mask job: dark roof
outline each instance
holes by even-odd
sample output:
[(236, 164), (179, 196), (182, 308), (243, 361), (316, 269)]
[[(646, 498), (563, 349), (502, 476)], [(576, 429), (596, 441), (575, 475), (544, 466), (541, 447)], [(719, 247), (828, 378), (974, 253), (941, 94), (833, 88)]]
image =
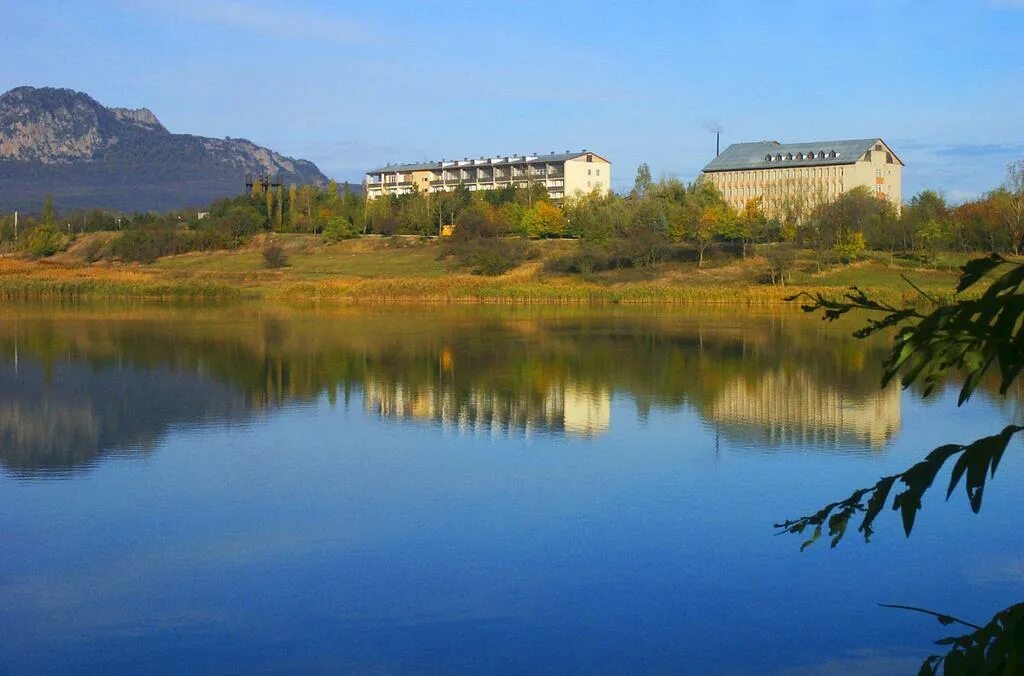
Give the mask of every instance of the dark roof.
[[(474, 158), (468, 158), (461, 160), (447, 160), (443, 162), (431, 162), (389, 165), (368, 170), (368, 174), (388, 172), (399, 172), (440, 169), (457, 167), (504, 166), (515, 164), (550, 162), (562, 162), (591, 154), (601, 158), (597, 153), (585, 150), (577, 152), (557, 153), (524, 156), (520, 155), (491, 157), (482, 159)], [(461, 165), (455, 164), (462, 161)]]
[[(822, 141), (782, 144), (775, 141), (767, 141), (733, 144), (703, 168), (704, 172), (723, 171), (777, 167), (835, 165), (850, 164), (855, 162), (867, 151), (872, 149), (875, 144), (882, 143), (890, 153), (891, 151), (880, 138)], [(799, 153), (805, 159), (796, 159)], [(813, 153), (813, 158), (808, 158), (808, 153)], [(770, 154), (772, 161), (766, 160)], [(787, 159), (791, 154), (794, 159)], [(782, 160), (776, 159), (781, 155)]]

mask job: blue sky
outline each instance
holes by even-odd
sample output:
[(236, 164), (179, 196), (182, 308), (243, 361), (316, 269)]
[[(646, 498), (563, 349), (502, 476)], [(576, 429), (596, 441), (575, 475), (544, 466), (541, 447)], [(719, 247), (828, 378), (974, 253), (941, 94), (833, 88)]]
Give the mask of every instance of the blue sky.
[(715, 152), (711, 125), (723, 127), (723, 144), (755, 140), (804, 141), (881, 136), (905, 160), (904, 196), (930, 186), (956, 202), (1000, 184), (1008, 161), (1024, 158), (1024, 0), (905, 1), (671, 2), (393, 0), (389, 2), (135, 0), (1, 0), (5, 22), (0, 91), (24, 84), (78, 88), (110, 106), (150, 107), (171, 131), (247, 138), (286, 154), (313, 160), (332, 178), (358, 181), (366, 168), (387, 162), (588, 148), (612, 160), (614, 188), (628, 188), (639, 162), (648, 161), (654, 175), (693, 179)]

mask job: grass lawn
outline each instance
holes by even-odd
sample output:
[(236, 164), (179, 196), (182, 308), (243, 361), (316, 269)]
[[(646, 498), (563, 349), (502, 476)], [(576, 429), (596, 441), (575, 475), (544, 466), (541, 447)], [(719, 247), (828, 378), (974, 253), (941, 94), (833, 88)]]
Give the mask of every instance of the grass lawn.
[(152, 265), (152, 269), (176, 275), (189, 276), (210, 275), (219, 277), (270, 278), (284, 276), (299, 281), (310, 281), (334, 277), (376, 278), (381, 277), (440, 277), (447, 273), (446, 265), (439, 257), (439, 246), (434, 242), (424, 242), (414, 239), (395, 238), (388, 240), (367, 238), (323, 245), (306, 235), (276, 235), (274, 241), (280, 244), (287, 254), (287, 266), (279, 270), (267, 270), (259, 250), (249, 249), (240, 251), (187, 254), (162, 258)]
[(367, 237), (326, 245), (314, 235), (274, 234), (269, 240), (285, 249), (287, 266), (268, 270), (261, 252), (267, 241), (264, 235), (243, 249), (165, 257), (149, 265), (110, 263), (87, 264), (74, 248), (47, 261), (31, 261), (8, 257), (0, 258), (0, 297), (63, 296), (155, 296), (342, 299), (360, 302), (560, 302), (777, 303), (798, 290), (815, 290), (834, 295), (853, 285), (896, 303), (920, 301), (920, 294), (903, 278), (903, 274), (930, 295), (948, 299), (956, 283), (957, 267), (969, 256), (947, 254), (931, 268), (917, 261), (876, 253), (852, 265), (827, 265), (820, 273), (812, 251), (802, 252), (784, 286), (765, 284), (765, 259), (754, 256), (744, 259), (722, 254), (712, 255), (701, 269), (693, 261), (675, 260), (649, 268), (617, 269), (587, 274), (562, 274), (545, 271), (545, 262), (574, 251), (580, 243), (569, 240), (543, 240), (530, 243), (537, 256), (498, 278), (473, 275), (440, 256), (445, 243), (416, 237)]

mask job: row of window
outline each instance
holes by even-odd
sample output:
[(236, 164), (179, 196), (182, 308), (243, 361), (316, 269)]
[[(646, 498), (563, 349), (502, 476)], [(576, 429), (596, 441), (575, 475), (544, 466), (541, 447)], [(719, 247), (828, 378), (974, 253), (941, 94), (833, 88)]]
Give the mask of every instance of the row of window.
[(821, 178), (843, 176), (843, 171), (842, 167), (831, 167), (807, 168), (794, 168), (733, 172), (723, 173), (718, 181), (725, 185), (739, 185), (769, 183), (781, 180), (785, 181), (806, 180), (810, 178)]
[(785, 160), (789, 161), (796, 160), (833, 159), (838, 158), (838, 153), (834, 150), (828, 151), (808, 151), (807, 153), (801, 152), (794, 154), (790, 152), (785, 154), (778, 153), (775, 155), (768, 154), (764, 157), (766, 162), (776, 162)]

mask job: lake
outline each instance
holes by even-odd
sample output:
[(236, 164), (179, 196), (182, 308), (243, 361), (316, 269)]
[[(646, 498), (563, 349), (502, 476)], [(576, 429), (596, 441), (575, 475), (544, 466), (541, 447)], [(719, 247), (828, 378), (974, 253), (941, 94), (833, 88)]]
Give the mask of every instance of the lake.
[(853, 340), (854, 321), (833, 325), (795, 311), (457, 307), (393, 308), (234, 306), (180, 309), (145, 304), (120, 306), (0, 305), (0, 672), (210, 673), (264, 671), (387, 673), (913, 673), (936, 639), (961, 631), (926, 616), (878, 607), (878, 602), (925, 606), (980, 623), (1023, 595), (1024, 543), (1018, 532), (1024, 464), (1019, 443), (1008, 452), (977, 516), (971, 513), (960, 490), (945, 504), (942, 473), (908, 541), (896, 513), (884, 512), (869, 545), (854, 532), (835, 550), (824, 540), (800, 553), (801, 537), (776, 535), (773, 523), (805, 514), (909, 465), (935, 446), (991, 434), (1021, 416), (1016, 395), (1003, 401), (988, 384), (958, 410), (954, 384), (924, 400), (917, 391), (878, 387), (888, 339)]

